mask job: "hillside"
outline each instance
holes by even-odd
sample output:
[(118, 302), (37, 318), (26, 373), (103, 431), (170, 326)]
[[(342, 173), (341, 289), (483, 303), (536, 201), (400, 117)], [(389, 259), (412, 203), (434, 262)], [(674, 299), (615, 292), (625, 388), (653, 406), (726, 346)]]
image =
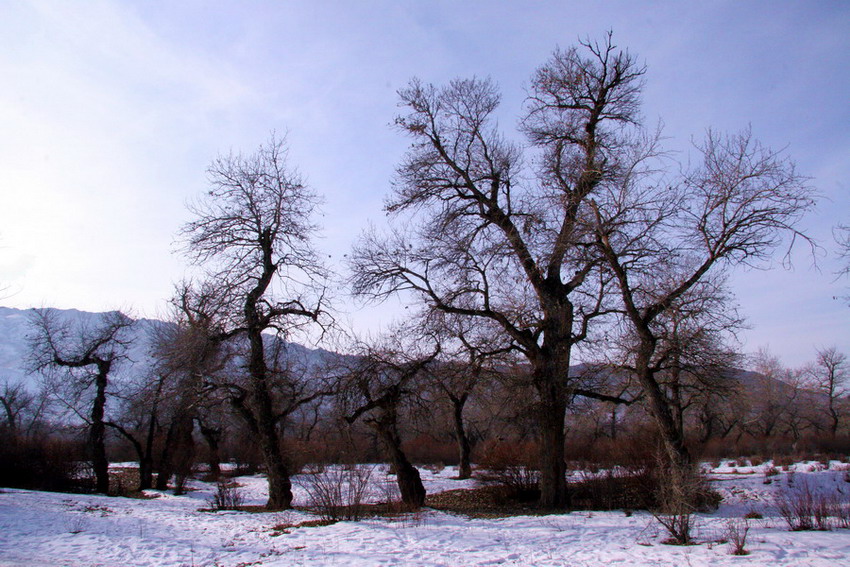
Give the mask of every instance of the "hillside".
[[(14, 383), (23, 382), (33, 388), (38, 382), (38, 375), (29, 371), (28, 365), (29, 349), (28, 338), (33, 332), (32, 322), (33, 309), (24, 310), (5, 307), (0, 307), (0, 383), (7, 381)], [(174, 324), (158, 320), (139, 318), (130, 329), (131, 343), (127, 353), (127, 358), (115, 369), (114, 376), (119, 380), (128, 377), (141, 375), (149, 370), (153, 363), (151, 352), (155, 330)], [(60, 321), (69, 323), (72, 328), (95, 325), (107, 313), (95, 313), (69, 309), (65, 310), (49, 308), (49, 311), (56, 313)], [(296, 343), (286, 343), (287, 351), (291, 357), (304, 361), (309, 365), (316, 364), (336, 354), (322, 349), (312, 349)], [(268, 336), (269, 341), (277, 340), (272, 336)]]

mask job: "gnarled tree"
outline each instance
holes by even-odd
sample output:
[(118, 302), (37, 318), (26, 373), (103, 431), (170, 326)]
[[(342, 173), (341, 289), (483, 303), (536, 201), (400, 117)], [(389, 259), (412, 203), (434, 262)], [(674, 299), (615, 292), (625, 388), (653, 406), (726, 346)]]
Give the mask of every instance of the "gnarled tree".
[(531, 145), (525, 149), (506, 140), (497, 129), (494, 119), (500, 97), (491, 80), (456, 80), (441, 88), (414, 81), (399, 93), (405, 113), (397, 118), (396, 126), (414, 141), (398, 170), (386, 208), (399, 221), (388, 235), (368, 231), (356, 246), (352, 259), (354, 292), (378, 298), (411, 290), (428, 309), (494, 323), (528, 362), (537, 399), (534, 409), (541, 446), (541, 505), (548, 508), (565, 506), (568, 500), (565, 476), (564, 443), (565, 411), (577, 385), (569, 372), (574, 346), (587, 337), (594, 319), (606, 313), (606, 273), (600, 270), (590, 204), (601, 188), (618, 183), (632, 161), (630, 128), (638, 121), (638, 103), (644, 69), (629, 53), (617, 50), (610, 39), (556, 52), (532, 77), (526, 109), (521, 125)]
[(193, 261), (208, 267), (210, 284), (219, 289), (223, 304), (230, 307), (222, 315), (222, 338), (238, 337), (244, 346), (244, 368), (248, 383), (232, 399), (259, 442), (268, 476), (270, 509), (289, 508), (292, 498), (289, 467), (281, 449), (280, 418), (275, 407), (275, 369), (271, 368), (263, 333), (273, 331), (281, 338), (306, 325), (319, 322), (323, 312), (325, 269), (320, 262), (311, 242), (317, 230), (313, 217), (319, 199), (287, 164), (284, 142), (273, 137), (252, 155), (230, 155), (214, 160), (208, 171), (210, 186), (208, 194), (189, 208), (196, 218), (182, 228), (186, 252)]
[(33, 311), (32, 322), (34, 331), (30, 338), (32, 369), (52, 374), (53, 391), (63, 405), (86, 423), (88, 431), (87, 446), (92, 460), (97, 492), (107, 494), (109, 489), (108, 461), (106, 451), (106, 428), (108, 423), (105, 416), (110, 375), (120, 361), (126, 357), (126, 351), (131, 339), (127, 331), (134, 322), (121, 312), (112, 312), (100, 315), (97, 321), (73, 321), (54, 310), (48, 309), (39, 309)]
[(440, 352), (440, 346), (437, 342), (431, 354), (418, 351), (402, 329), (395, 329), (394, 336), (389, 336), (377, 344), (361, 343), (356, 349), (357, 355), (351, 359), (342, 374), (339, 389), (339, 402), (345, 419), (350, 425), (359, 419), (374, 429), (381, 441), (395, 472), (402, 501), (407, 506), (418, 508), (424, 504), (426, 493), (418, 471), (410, 462), (403, 448), (400, 427), (402, 410), (424, 390), (425, 375)]

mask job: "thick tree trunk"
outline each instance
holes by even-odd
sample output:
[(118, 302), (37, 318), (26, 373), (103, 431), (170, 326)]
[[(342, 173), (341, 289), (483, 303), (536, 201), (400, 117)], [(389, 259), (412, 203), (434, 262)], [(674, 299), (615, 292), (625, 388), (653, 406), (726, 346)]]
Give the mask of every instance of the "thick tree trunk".
[(106, 397), (107, 378), (109, 370), (109, 365), (98, 364), (98, 373), (95, 379), (96, 393), (91, 412), (91, 422), (88, 441), (96, 480), (96, 492), (108, 495), (109, 487), (108, 459), (106, 453), (105, 439), (106, 427), (104, 420)]
[[(540, 480), (539, 484), (540, 492), (539, 506), (545, 509), (562, 509), (569, 505), (569, 497), (566, 480), (565, 445), (565, 415), (567, 403), (567, 386), (569, 382), (570, 344), (566, 339), (558, 340), (559, 336), (563, 337), (572, 316), (568, 313), (563, 313), (561, 317), (549, 322), (549, 326), (556, 330), (548, 332), (540, 359), (532, 361), (532, 382), (537, 392), (540, 405), (538, 419)], [(546, 346), (551, 341), (554, 345)]]
[(454, 422), (455, 434), (458, 445), (459, 457), (459, 470), (458, 479), (467, 479), (471, 477), (471, 464), (470, 460), (471, 450), (471, 444), (465, 429), (465, 425), (463, 419), (463, 412), (467, 396), (462, 396), (458, 398), (452, 398)]
[(398, 433), (395, 420), (393, 416), (386, 414), (373, 423), (384, 444), (396, 473), (398, 487), (400, 492), (402, 503), (411, 508), (419, 508), (424, 505), (426, 492), (417, 469), (410, 463), (402, 449), (400, 437)]
[(268, 326), (263, 323), (258, 305), (276, 271), (276, 267), (272, 261), (272, 246), (271, 235), (267, 229), (261, 236), (261, 248), (263, 255), (263, 270), (257, 281), (256, 285), (246, 296), (243, 312), (250, 349), (247, 368), (250, 378), (252, 403), (249, 412), (243, 405), (243, 414), (256, 432), (266, 468), (269, 488), (269, 496), (266, 507), (271, 510), (289, 509), (293, 498), (288, 466), (281, 449), (277, 428), (278, 420), (274, 411), (271, 391), (268, 382), (268, 374), (262, 332)]
[(566, 478), (564, 420), (566, 404), (557, 400), (543, 404), (539, 418), (540, 436), (540, 507), (546, 509), (559, 509), (567, 507), (569, 503)]
[(289, 508), (293, 498), (289, 476), (290, 472), (281, 450), (276, 424), (271, 409), (271, 400), (263, 385), (255, 384), (255, 401), (258, 406), (257, 410), (258, 439), (266, 468), (269, 492), (269, 497), (265, 507), (270, 510), (280, 510)]
[(175, 483), (174, 494), (182, 494), (185, 492), (185, 485), (186, 481), (191, 474), (195, 459), (195, 442), (192, 434), (194, 426), (194, 420), (190, 413), (184, 418), (180, 418), (177, 439), (177, 449), (173, 455), (172, 460), (174, 465)]
[(139, 484), (139, 491), (149, 489), (153, 487), (153, 460), (151, 455), (147, 453), (140, 461), (139, 473), (140, 477)]

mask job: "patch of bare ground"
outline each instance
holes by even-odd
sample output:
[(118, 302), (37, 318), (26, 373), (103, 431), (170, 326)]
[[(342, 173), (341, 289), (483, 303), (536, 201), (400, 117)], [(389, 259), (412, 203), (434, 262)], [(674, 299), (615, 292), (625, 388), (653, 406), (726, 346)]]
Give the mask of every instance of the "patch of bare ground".
[(473, 489), (456, 489), (426, 496), (426, 506), (443, 511), (461, 514), (476, 518), (491, 518), (522, 515), (539, 514), (543, 513), (533, 502), (523, 501), (511, 497), (510, 491), (504, 487), (496, 486), (487, 486)]

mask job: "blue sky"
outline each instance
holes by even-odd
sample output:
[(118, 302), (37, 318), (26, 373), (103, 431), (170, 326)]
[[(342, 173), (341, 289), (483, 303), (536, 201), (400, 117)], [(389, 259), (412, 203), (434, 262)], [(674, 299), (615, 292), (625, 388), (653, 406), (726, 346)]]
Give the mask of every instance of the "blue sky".
[[(742, 336), (745, 351), (767, 346), (793, 366), (812, 358), (815, 346), (835, 344), (850, 354), (850, 308), (832, 297), (849, 291), (850, 281), (834, 281), (830, 229), (850, 218), (850, 2), (331, 2), (9, 1), (0, 5), (0, 281), (9, 286), (3, 304), (16, 307), (45, 305), (93, 310), (122, 307), (150, 317), (160, 314), (173, 282), (186, 272), (184, 260), (171, 252), (174, 233), (189, 218), (183, 203), (204, 189), (206, 164), (219, 152), (251, 151), (273, 131), (288, 132), (291, 160), (325, 199), (321, 247), (337, 261), (369, 221), (382, 222), (381, 202), (407, 141), (389, 127), (397, 108), (396, 90), (414, 76), (439, 84), (459, 76), (491, 76), (503, 89), (500, 124), (510, 132), (518, 116), (528, 78), (556, 46), (568, 47), (584, 36), (598, 37), (611, 28), (619, 45), (638, 55), (648, 66), (644, 113), (649, 124), (663, 119), (671, 147), (685, 151), (692, 136), (701, 137), (707, 127), (729, 132), (751, 126), (755, 136), (773, 148), (784, 148), (825, 199), (804, 225), (826, 250), (816, 271), (803, 251), (794, 255), (794, 269), (737, 273), (734, 286), (752, 328)], [(352, 317), (363, 326), (388, 322), (392, 309), (372, 308)]]

